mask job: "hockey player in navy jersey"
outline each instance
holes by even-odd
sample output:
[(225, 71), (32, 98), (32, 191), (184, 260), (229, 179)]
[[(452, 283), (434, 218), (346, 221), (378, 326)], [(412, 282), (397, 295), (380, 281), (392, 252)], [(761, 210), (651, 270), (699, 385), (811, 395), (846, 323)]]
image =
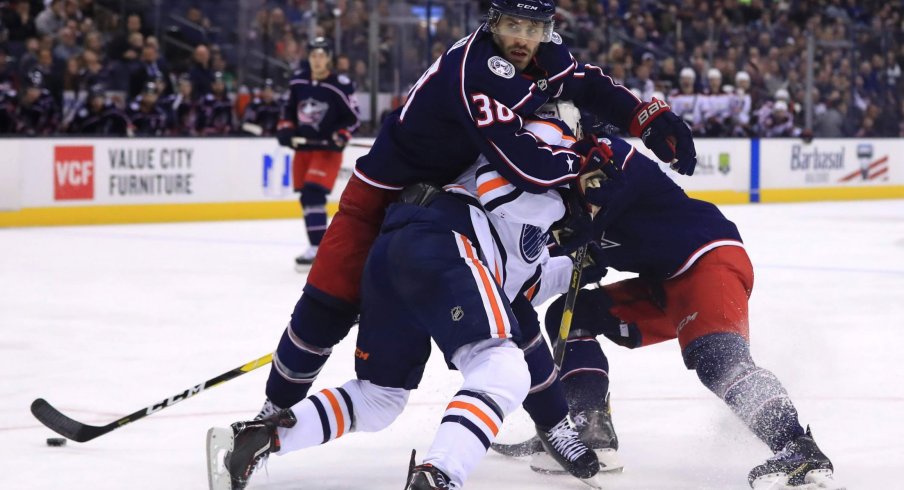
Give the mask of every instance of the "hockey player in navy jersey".
[[(520, 318), (533, 316), (531, 339), (540, 333), (533, 306), (567, 289), (573, 262), (567, 257), (550, 258), (545, 246), (548, 229), (590, 218), (582, 207), (566, 206), (574, 201), (567, 186), (536, 195), (517, 190), (482, 157), (444, 190), (426, 183), (407, 187), (398, 204), (392, 204), (365, 266), (362, 287), (362, 313), (355, 354), (357, 378), (337, 388), (326, 389), (267, 419), (234, 425), (233, 429), (214, 429), (212, 440), (218, 445), (232, 437), (258, 441), (228, 455), (223, 463), (228, 472), (213, 472), (212, 481), (232, 481), (233, 488), (244, 486), (261, 451), (276, 447), (280, 454), (325, 443), (354, 431), (377, 431), (389, 425), (403, 410), (410, 390), (419, 385), (429, 353), (431, 337), (438, 345), (448, 364), (462, 372), (463, 384), (447, 406), (434, 441), (420, 466), (412, 463), (405, 489), (418, 490), (461, 488), (497, 434), (505, 416), (520, 405), (531, 385), (524, 354), (517, 346), (524, 343), (519, 331)], [(549, 448), (560, 448), (577, 477), (589, 480), (599, 469), (595, 458), (568, 423), (566, 407), (547, 428)], [(526, 122), (524, 129), (542, 141), (570, 147), (574, 139), (560, 120)], [(220, 468), (216, 446), (209, 452), (217, 459), (211, 468)]]
[[(342, 163), (342, 152), (360, 123), (353, 82), (346, 75), (336, 74), (332, 71), (333, 50), (329, 42), (321, 36), (308, 42), (308, 60), (311, 70), (298, 70), (289, 82), (289, 95), (277, 128), (277, 137), (280, 144), (296, 150), (292, 165), (293, 185), (295, 191), (300, 193), (300, 200), (310, 247), (295, 259), (297, 269), (301, 272), (306, 272), (314, 260), (327, 227), (326, 203), (328, 194), (332, 191)], [(305, 141), (296, 144), (299, 138)]]
[(282, 107), (275, 97), (274, 84), (273, 80), (268, 78), (260, 89), (253, 100), (246, 107), (242, 119), (244, 129), (248, 124), (253, 125), (254, 130), (254, 134), (261, 136), (275, 136), (277, 125), (281, 117)]
[(689, 130), (661, 101), (640, 102), (625, 88), (616, 84), (596, 66), (577, 64), (552, 27), (555, 6), (551, 0), (494, 0), (486, 22), (468, 36), (450, 46), (412, 88), (405, 106), (389, 115), (369, 154), (361, 158), (340, 200), (339, 209), (321, 243), (302, 295), (277, 346), (266, 388), (267, 399), (260, 415), (273, 414), (278, 407), (289, 407), (302, 400), (338, 342), (348, 334), (357, 317), (362, 269), (368, 252), (380, 228), (387, 207), (404, 187), (421, 181), (446, 185), (483, 154), (500, 174), (522, 192), (541, 193), (574, 179), (598, 149), (589, 145), (576, 150), (543, 143), (524, 130), (522, 115), (532, 114), (551, 97), (572, 100), (577, 105), (639, 135), (658, 157), (683, 174), (692, 174), (697, 160)]
[(198, 116), (196, 121), (198, 134), (206, 136), (217, 135), (223, 136), (231, 134), (235, 128), (233, 103), (227, 92), (223, 72), (214, 72), (211, 92), (204, 95), (198, 100)]
[[(608, 398), (609, 364), (596, 337), (601, 334), (618, 344), (632, 349), (677, 338), (686, 368), (695, 370), (700, 380), (732, 409), (758, 438), (771, 448), (776, 456), (751, 470), (748, 479), (753, 488), (783, 489), (808, 484), (807, 488), (842, 488), (833, 481), (833, 466), (798, 420), (798, 413), (777, 376), (754, 363), (749, 350), (748, 300), (753, 286), (753, 270), (737, 228), (713, 204), (688, 197), (656, 164), (622, 140), (614, 137), (605, 140), (611, 147), (615, 163), (622, 169), (624, 185), (595, 219), (595, 228), (602, 233), (599, 242), (612, 269), (637, 273), (639, 277), (580, 291), (577, 297), (561, 375), (573, 419), (580, 423), (584, 441), (596, 449), (615, 450), (618, 443), (610, 420)], [(547, 309), (546, 324), (550, 337), (556, 339), (565, 301), (562, 296)], [(537, 439), (522, 446), (536, 453), (544, 450)]]

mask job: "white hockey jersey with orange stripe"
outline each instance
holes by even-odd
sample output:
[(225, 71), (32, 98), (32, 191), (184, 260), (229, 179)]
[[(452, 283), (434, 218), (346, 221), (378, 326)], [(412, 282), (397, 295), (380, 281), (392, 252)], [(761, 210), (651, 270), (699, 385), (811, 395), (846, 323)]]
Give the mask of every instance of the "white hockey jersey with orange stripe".
[[(512, 301), (520, 294), (524, 294), (537, 306), (556, 294), (564, 293), (567, 289), (573, 262), (567, 257), (550, 257), (547, 249), (548, 231), (552, 224), (564, 216), (565, 206), (559, 193), (554, 190), (541, 194), (531, 194), (518, 189), (493, 169), (488, 160), (481, 156), (476, 163), (444, 189), (448, 192), (462, 193), (478, 199), (484, 209), (483, 213), (472, 207), (471, 220), (478, 238), (480, 247), (497, 282), (502, 285), (508, 299)], [(553, 145), (570, 147), (576, 139), (563, 131), (564, 124), (557, 120), (527, 121), (524, 129), (538, 141)]]

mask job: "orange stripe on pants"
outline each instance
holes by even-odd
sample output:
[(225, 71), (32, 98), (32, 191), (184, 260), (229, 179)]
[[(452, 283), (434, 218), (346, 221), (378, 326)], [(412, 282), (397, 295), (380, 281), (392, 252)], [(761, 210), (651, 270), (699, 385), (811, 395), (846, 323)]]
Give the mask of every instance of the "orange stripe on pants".
[(474, 263), (479, 274), (490, 303), (497, 328), (497, 334), (499, 338), (506, 338), (505, 325), (498, 304), (492, 283), (489, 279), (485, 269), (475, 255), (473, 249), (464, 236), (459, 235), (464, 247), (467, 257)]

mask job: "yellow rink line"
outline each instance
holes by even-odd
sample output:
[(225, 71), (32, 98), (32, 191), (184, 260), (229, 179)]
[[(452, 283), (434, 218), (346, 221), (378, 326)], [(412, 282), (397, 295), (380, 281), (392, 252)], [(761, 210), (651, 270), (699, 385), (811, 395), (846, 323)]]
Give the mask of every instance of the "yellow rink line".
[(856, 200), (879, 199), (897, 199), (904, 198), (904, 186), (862, 186), (858, 187), (805, 188), (773, 189), (760, 189), (760, 202), (764, 203), (822, 201), (831, 200)]
[[(148, 223), (264, 219), (301, 218), (298, 201), (262, 201), (256, 202), (168, 204), (84, 206), (27, 208), (16, 211), (0, 212), (0, 227), (74, 225)], [(331, 216), (338, 206), (334, 203), (327, 203), (327, 211)]]

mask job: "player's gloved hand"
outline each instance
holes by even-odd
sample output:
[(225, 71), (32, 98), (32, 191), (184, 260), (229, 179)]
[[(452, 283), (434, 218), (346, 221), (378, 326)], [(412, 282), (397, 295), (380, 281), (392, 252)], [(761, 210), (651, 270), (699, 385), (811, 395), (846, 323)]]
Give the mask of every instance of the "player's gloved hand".
[(550, 229), (563, 254), (570, 254), (593, 239), (593, 224), (587, 205), (576, 191), (569, 189), (558, 189), (566, 209), (564, 216), (553, 224)]
[(583, 198), (591, 207), (591, 216), (595, 216), (600, 208), (605, 208), (614, 195), (624, 186), (624, 178), (621, 170), (612, 159), (613, 152), (604, 139), (599, 138), (589, 135), (574, 145), (572, 149), (583, 155), (582, 166), (578, 181), (580, 193)]
[(695, 148), (691, 132), (685, 123), (671, 111), (669, 106), (663, 101), (655, 98), (650, 102), (641, 104), (632, 117), (629, 130), (631, 136), (640, 137), (646, 146), (662, 161), (670, 164), (671, 168), (681, 174), (688, 175), (693, 175), (697, 161)]
[(344, 129), (341, 129), (333, 133), (332, 138), (333, 142), (341, 149), (345, 148), (352, 136), (348, 130)]
[[(567, 71), (573, 71), (576, 67), (576, 62), (565, 45), (560, 43), (549, 42), (545, 43), (541, 43), (535, 56), (536, 63), (541, 70), (546, 73), (547, 77), (553, 77)], [(537, 78), (536, 81), (538, 88), (549, 97), (557, 97), (564, 81), (570, 77), (562, 75), (558, 77), (552, 82), (547, 78)]]
[(276, 136), (278, 141), (281, 146), (292, 148), (291, 140), (294, 134), (294, 128), (289, 127), (285, 128), (281, 128), (276, 131)]
[(592, 241), (587, 244), (588, 248), (583, 262), (581, 276), (581, 286), (599, 282), (607, 274), (609, 262), (608, 257), (598, 242)]

